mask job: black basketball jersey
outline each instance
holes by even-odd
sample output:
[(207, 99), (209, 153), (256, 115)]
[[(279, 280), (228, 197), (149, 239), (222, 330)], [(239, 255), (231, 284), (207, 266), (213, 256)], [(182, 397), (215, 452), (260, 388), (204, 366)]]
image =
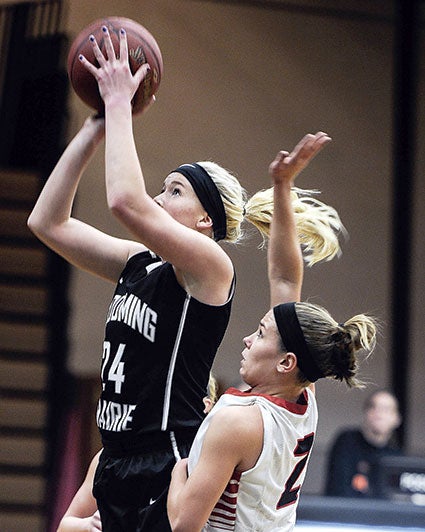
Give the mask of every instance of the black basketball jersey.
[(187, 294), (177, 281), (172, 265), (148, 251), (136, 255), (129, 259), (118, 282), (106, 319), (106, 328), (101, 370), (102, 390), (98, 405), (96, 418), (104, 443), (117, 441), (133, 443), (145, 435), (160, 431), (196, 428), (204, 418), (202, 400), (206, 393), (211, 366), (228, 324), (233, 296), (233, 286), (228, 302), (220, 307), (203, 304)]

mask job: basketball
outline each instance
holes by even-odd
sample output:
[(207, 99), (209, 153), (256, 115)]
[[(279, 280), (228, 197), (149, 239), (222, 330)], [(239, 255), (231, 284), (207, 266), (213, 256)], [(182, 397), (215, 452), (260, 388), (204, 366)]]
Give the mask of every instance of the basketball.
[(99, 92), (97, 82), (93, 75), (84, 68), (79, 59), (80, 54), (84, 55), (88, 61), (98, 67), (99, 65), (95, 58), (91, 43), (89, 39), (90, 35), (94, 36), (102, 53), (106, 56), (104, 38), (102, 26), (107, 26), (117, 57), (119, 53), (119, 37), (121, 27), (126, 31), (128, 46), (130, 68), (133, 75), (142, 64), (149, 63), (150, 70), (138, 89), (133, 99), (133, 114), (140, 113), (152, 96), (158, 89), (161, 80), (163, 69), (163, 63), (160, 49), (154, 37), (145, 27), (131, 19), (120, 17), (107, 17), (93, 22), (83, 29), (76, 37), (72, 43), (68, 54), (67, 65), (68, 74), (72, 87), (81, 100), (102, 115), (104, 111), (104, 104)]

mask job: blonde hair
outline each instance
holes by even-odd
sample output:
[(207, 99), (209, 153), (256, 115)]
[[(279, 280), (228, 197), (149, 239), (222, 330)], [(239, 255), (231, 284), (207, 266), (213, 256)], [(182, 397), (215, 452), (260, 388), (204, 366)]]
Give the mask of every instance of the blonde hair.
[(376, 344), (376, 338), (378, 330), (378, 322), (370, 316), (363, 314), (356, 315), (343, 323), (337, 323), (327, 310), (316, 304), (305, 302), (297, 302), (295, 307), (299, 323), (308, 346), (314, 354), (316, 364), (325, 377), (330, 377), (336, 380), (345, 381), (349, 387), (364, 387), (364, 383), (357, 377), (359, 367), (358, 352), (365, 351), (367, 357), (371, 354)]
[[(227, 232), (224, 241), (235, 243), (239, 242), (244, 236), (244, 232), (241, 226), (244, 219), (254, 225), (263, 237), (263, 246), (269, 237), (273, 211), (273, 187), (257, 192), (247, 202), (247, 193), (238, 180), (232, 173), (212, 161), (204, 161), (196, 163), (203, 167), (208, 173), (218, 189), (222, 199), (226, 215)], [(313, 197), (319, 191), (305, 190), (293, 186), (291, 193), (299, 241), (303, 249), (304, 259), (309, 266), (324, 260), (330, 260), (341, 253), (338, 237), (339, 233), (346, 232), (344, 227), (336, 210)]]
[[(336, 210), (312, 196), (319, 193), (318, 191), (308, 190), (292, 187), (291, 194), (299, 243), (303, 246), (303, 254), (305, 262), (310, 266), (324, 260), (329, 261), (341, 253), (338, 237), (340, 233), (347, 234)], [(273, 187), (258, 192), (250, 198), (246, 205), (246, 219), (252, 223), (259, 231), (263, 237), (263, 246), (269, 237), (273, 213)]]
[(218, 398), (218, 383), (215, 377), (211, 371), (209, 375), (208, 388), (208, 397), (213, 405), (215, 404)]
[(243, 231), (241, 225), (244, 218), (244, 207), (246, 202), (247, 194), (245, 190), (241, 185), (237, 178), (230, 172), (216, 163), (209, 161), (197, 162), (205, 169), (218, 189), (223, 203), (226, 215), (226, 236), (224, 241), (235, 243), (239, 241), (243, 235)]

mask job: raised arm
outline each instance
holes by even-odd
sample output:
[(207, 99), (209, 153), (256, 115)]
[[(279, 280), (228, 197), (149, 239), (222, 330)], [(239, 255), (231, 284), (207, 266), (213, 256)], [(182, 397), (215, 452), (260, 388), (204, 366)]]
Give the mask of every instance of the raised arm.
[(134, 244), (114, 238), (74, 218), (71, 214), (79, 182), (86, 167), (104, 135), (104, 121), (100, 119), (88, 118), (80, 130), (70, 143), (59, 160), (48, 179), (28, 219), (28, 225), (32, 232), (45, 244), (74, 265), (111, 281), (116, 280), (128, 256), (134, 249)]
[(321, 131), (314, 135), (308, 134), (298, 143), (292, 152), (280, 151), (268, 169), (273, 181), (274, 199), (274, 206), (268, 251), (268, 272), (270, 291), (270, 301), (271, 307), (281, 303), (300, 300), (303, 277), (303, 257), (297, 234), (291, 197), (291, 189), (297, 176), (309, 163), (322, 148), (331, 140), (329, 136)]
[(103, 55), (95, 41), (93, 42), (94, 52), (100, 68), (96, 68), (84, 58), (80, 59), (96, 79), (105, 105), (106, 129), (106, 181), (108, 205), (119, 221), (150, 249), (172, 264), (178, 271), (179, 279), (188, 291), (206, 302), (220, 304), (227, 299), (233, 275), (233, 269), (229, 258), (217, 243), (197, 230), (197, 226), (189, 227), (170, 216), (147, 192), (141, 167), (137, 153), (133, 133), (131, 100), (141, 81), (148, 71), (148, 64), (142, 65), (133, 76), (128, 65), (127, 39), (124, 32), (120, 36), (120, 53), (117, 59), (107, 28), (104, 28), (107, 58)]

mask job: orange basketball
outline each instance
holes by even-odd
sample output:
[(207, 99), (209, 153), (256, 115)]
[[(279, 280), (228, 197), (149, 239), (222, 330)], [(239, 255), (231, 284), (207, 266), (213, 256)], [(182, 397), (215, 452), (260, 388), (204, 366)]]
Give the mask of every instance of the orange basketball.
[(89, 73), (81, 63), (79, 59), (81, 53), (92, 63), (99, 66), (93, 52), (92, 45), (89, 39), (90, 35), (94, 36), (102, 52), (106, 57), (103, 26), (107, 27), (116, 53), (119, 54), (119, 38), (121, 27), (126, 31), (128, 46), (130, 68), (133, 75), (143, 63), (149, 63), (150, 71), (139, 87), (133, 99), (133, 114), (141, 112), (151, 97), (158, 89), (163, 71), (163, 63), (160, 49), (154, 37), (145, 27), (131, 19), (120, 17), (107, 17), (93, 22), (86, 27), (77, 35), (72, 44), (68, 55), (67, 64), (68, 75), (73, 88), (81, 100), (101, 114), (104, 112), (104, 104), (99, 92), (97, 82), (93, 75)]

